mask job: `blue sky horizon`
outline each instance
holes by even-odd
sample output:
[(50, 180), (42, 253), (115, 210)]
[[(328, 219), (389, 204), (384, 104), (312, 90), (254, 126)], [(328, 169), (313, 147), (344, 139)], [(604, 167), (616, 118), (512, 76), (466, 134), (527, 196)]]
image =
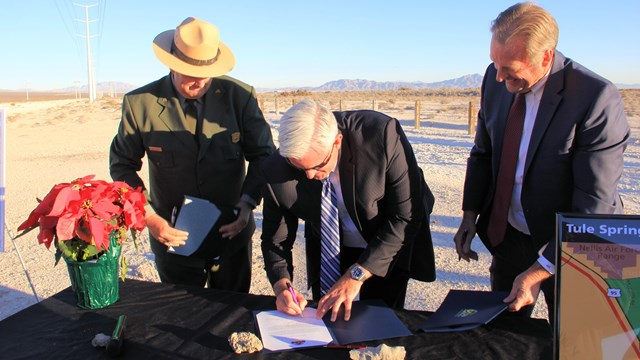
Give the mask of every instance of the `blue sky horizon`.
[[(0, 90), (48, 90), (86, 85), (88, 79), (85, 22), (85, 4), (89, 20), (91, 55), (96, 82), (121, 82), (140, 87), (167, 74), (168, 70), (153, 54), (151, 43), (156, 34), (176, 27), (185, 17), (194, 16), (215, 24), (219, 28), (221, 40), (230, 47), (236, 58), (236, 65), (229, 75), (259, 88), (314, 87), (337, 79), (363, 79), (375, 81), (437, 82), (477, 73), (482, 75), (489, 64), (490, 24), (497, 14), (516, 2), (498, 0), (490, 2), (463, 0), (455, 2), (354, 0), (350, 1), (328, 0), (316, 3), (287, 0), (272, 2), (255, 0), (235, 1), (175, 1), (75, 0), (53, 0), (44, 2), (25, 1), (5, 3), (0, 30), (4, 35), (4, 51), (0, 58)], [(548, 0), (537, 2), (555, 17), (560, 27), (559, 51), (616, 84), (640, 85), (640, 46), (634, 44), (640, 36), (636, 15), (640, 13), (640, 1)]]

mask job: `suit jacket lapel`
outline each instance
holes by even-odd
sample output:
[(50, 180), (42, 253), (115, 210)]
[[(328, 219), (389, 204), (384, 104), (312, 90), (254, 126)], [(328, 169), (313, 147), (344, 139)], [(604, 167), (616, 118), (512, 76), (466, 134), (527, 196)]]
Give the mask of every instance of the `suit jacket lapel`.
[(499, 169), (501, 155), (504, 142), (504, 135), (511, 106), (514, 100), (515, 95), (507, 91), (506, 86), (502, 84), (504, 95), (498, 98), (500, 99), (499, 111), (496, 122), (499, 122), (499, 126), (496, 126), (496, 131), (500, 131), (496, 135), (495, 139), (499, 139), (500, 143), (494, 143), (495, 148), (493, 153), (497, 155), (493, 157), (493, 164), (494, 174), (493, 172), (494, 179), (497, 178), (498, 169)]
[(340, 182), (344, 204), (358, 230), (362, 233), (362, 225), (358, 217), (356, 205), (355, 186), (355, 175), (356, 159), (353, 155), (349, 140), (348, 133), (341, 129), (343, 136), (340, 154), (339, 164)]
[(218, 81), (214, 78), (205, 98), (204, 115), (202, 127), (204, 138), (200, 138), (201, 143), (200, 146), (199, 158), (205, 155), (207, 150), (209, 147), (214, 136), (222, 132), (228, 132), (230, 128), (236, 128), (225, 123), (227, 121), (237, 121), (226, 114), (230, 113), (227, 105), (223, 100), (224, 93), (225, 91)]
[(549, 126), (558, 106), (562, 99), (562, 95), (558, 94), (564, 89), (564, 81), (562, 69), (565, 61), (565, 57), (561, 53), (556, 51), (553, 65), (545, 86), (532, 131), (529, 147), (527, 151), (527, 156), (524, 171), (525, 176), (546, 131)]
[(185, 115), (179, 100), (175, 95), (170, 75), (165, 77), (161, 87), (160, 86), (157, 101), (158, 108), (154, 110), (160, 120), (174, 136), (188, 148), (195, 153), (197, 153), (197, 146), (193, 134), (189, 132), (186, 122)]

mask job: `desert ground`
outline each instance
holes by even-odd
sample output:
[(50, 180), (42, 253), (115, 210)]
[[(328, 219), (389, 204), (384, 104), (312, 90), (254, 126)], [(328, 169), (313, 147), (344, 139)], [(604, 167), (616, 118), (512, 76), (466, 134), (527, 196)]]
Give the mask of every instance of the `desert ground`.
[[(55, 95), (32, 97), (27, 101), (19, 94), (10, 97), (0, 94), (0, 108), (6, 112), (6, 215), (5, 252), (0, 254), (0, 320), (9, 316), (70, 286), (67, 270), (63, 262), (54, 267), (54, 252), (37, 242), (36, 231), (14, 240), (18, 227), (37, 204), (36, 198), (45, 196), (53, 185), (94, 173), (97, 179), (110, 180), (108, 168), (108, 148), (119, 124), (121, 96), (101, 97), (93, 103), (70, 96)], [(436, 255), (437, 281), (430, 283), (410, 281), (405, 308), (410, 309), (435, 311), (450, 289), (489, 289), (488, 274), (490, 255), (476, 237), (471, 247), (479, 253), (479, 262), (458, 261), (452, 239), (459, 223), (466, 159), (473, 143), (473, 135), (469, 133), (468, 120), (469, 107), (477, 111), (479, 96), (478, 90), (403, 90), (394, 91), (306, 93), (301, 91), (275, 94), (259, 94), (259, 102), (277, 140), (277, 126), (280, 116), (292, 103), (303, 98), (314, 98), (322, 101), (333, 109), (376, 109), (399, 119), (413, 147), (417, 159), (436, 198), (431, 227)], [(625, 154), (625, 170), (619, 185), (627, 213), (640, 214), (640, 90), (622, 90), (627, 115), (632, 128), (632, 136)], [(137, 251), (131, 242), (126, 243), (123, 252), (129, 264), (127, 277), (150, 281), (159, 281), (145, 232), (139, 240)], [(263, 268), (259, 245), (261, 209), (256, 208), (258, 226), (254, 237), (252, 294), (273, 294)], [(296, 270), (294, 287), (303, 289), (304, 275), (303, 237), (300, 231), (295, 249)], [(533, 316), (547, 318), (546, 308), (539, 299)], [(420, 106), (420, 128), (415, 125), (417, 100)], [(146, 179), (146, 168), (141, 175)]]

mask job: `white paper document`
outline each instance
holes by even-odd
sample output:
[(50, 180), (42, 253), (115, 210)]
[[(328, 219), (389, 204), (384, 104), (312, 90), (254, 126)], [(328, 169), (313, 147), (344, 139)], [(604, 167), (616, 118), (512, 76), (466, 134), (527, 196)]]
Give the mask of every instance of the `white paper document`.
[(266, 349), (273, 351), (277, 351), (318, 346), (323, 346), (332, 342), (333, 338), (329, 330), (322, 319), (315, 319), (316, 309), (308, 307), (303, 310), (303, 317), (288, 315), (277, 310), (260, 312), (255, 316), (259, 327), (263, 344)]

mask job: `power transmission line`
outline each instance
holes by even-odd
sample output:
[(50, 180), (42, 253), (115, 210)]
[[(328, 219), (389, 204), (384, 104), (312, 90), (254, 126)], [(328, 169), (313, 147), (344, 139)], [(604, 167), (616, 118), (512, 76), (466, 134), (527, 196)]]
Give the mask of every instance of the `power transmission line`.
[[(96, 98), (97, 85), (96, 74), (100, 63), (99, 58), (101, 41), (100, 40), (104, 23), (106, 1), (102, 0), (93, 0), (95, 4), (79, 4), (72, 1), (74, 0), (55, 0), (55, 6), (66, 29), (75, 44), (79, 62), (83, 61), (82, 54), (86, 48), (87, 78), (88, 98), (92, 103)], [(97, 6), (99, 8), (90, 10), (94, 15), (91, 20), (89, 14), (89, 8)], [(85, 38), (84, 45), (80, 38)], [(93, 26), (92, 23), (97, 23), (97, 26)], [(82, 78), (82, 73), (77, 74)], [(74, 84), (78, 80), (74, 78)], [(81, 67), (77, 67), (80, 71)]]
[(55, 2), (56, 8), (59, 14), (65, 28), (71, 39), (75, 45), (78, 55), (80, 55), (82, 50), (82, 46), (77, 35), (79, 32), (78, 24), (75, 20), (75, 16), (68, 0), (64, 0)]
[(97, 46), (95, 51), (96, 57), (96, 63), (95, 67), (96, 69), (95, 73), (100, 75), (101, 62), (102, 34), (104, 33), (103, 28), (106, 23), (105, 18), (106, 12), (106, 8), (107, 0), (101, 0), (103, 1), (98, 0), (99, 7), (98, 10), (98, 23), (97, 36), (98, 34), (97, 41)]

